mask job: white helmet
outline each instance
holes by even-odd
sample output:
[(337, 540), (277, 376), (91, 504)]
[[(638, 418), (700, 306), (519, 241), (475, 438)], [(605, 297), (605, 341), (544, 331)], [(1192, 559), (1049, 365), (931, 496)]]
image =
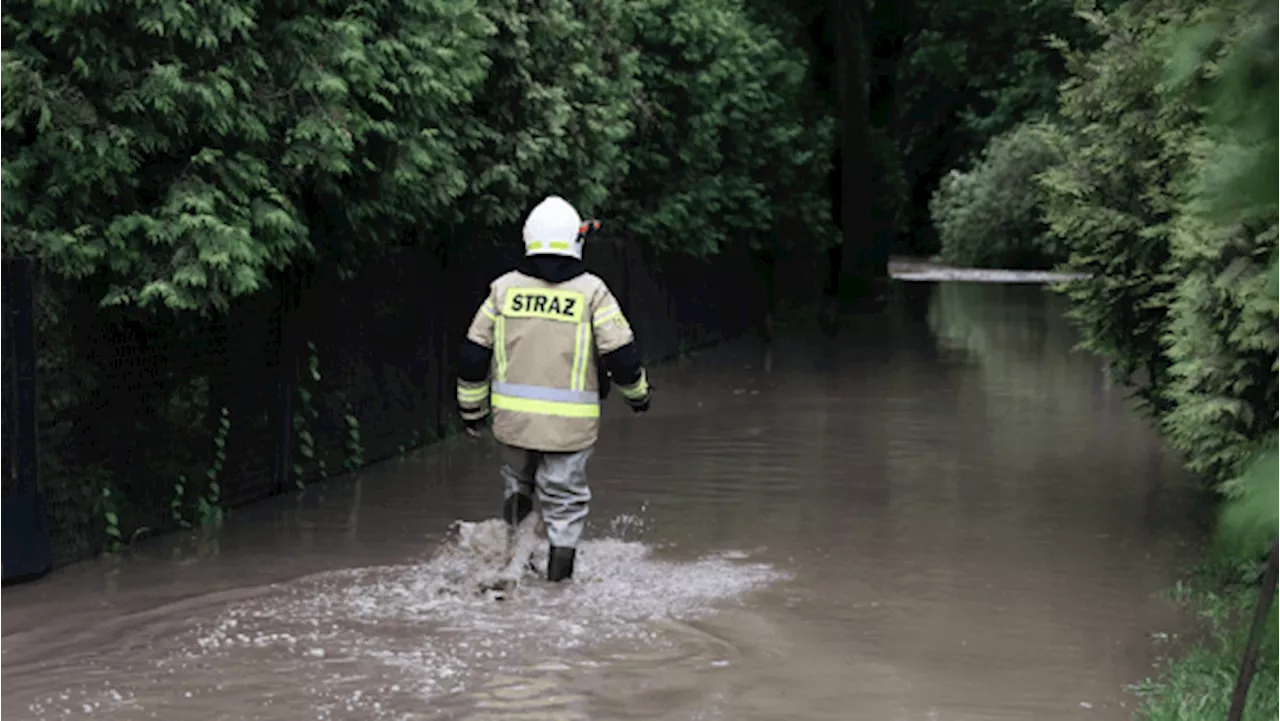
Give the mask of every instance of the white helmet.
[(549, 254), (567, 256), (581, 260), (583, 248), (582, 220), (578, 212), (569, 203), (559, 196), (549, 196), (534, 208), (527, 217), (523, 230), (526, 255)]

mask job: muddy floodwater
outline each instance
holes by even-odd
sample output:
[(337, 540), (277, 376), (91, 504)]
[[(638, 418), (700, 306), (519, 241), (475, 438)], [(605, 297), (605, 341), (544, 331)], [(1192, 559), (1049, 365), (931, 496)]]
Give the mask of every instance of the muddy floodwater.
[(1062, 318), (1065, 303), (1034, 285), (907, 283), (881, 313), (846, 317), (835, 337), (797, 326), (778, 330), (774, 344), (741, 340), (653, 369), (654, 411), (637, 419), (612, 397), (591, 473), (595, 498), (576, 580), (555, 588), (529, 575), (507, 601), (476, 594), (473, 578), (496, 553), (490, 527), (501, 506), (497, 457), (490, 443), (458, 441), (384, 463), (292, 496), (236, 510), (221, 532), (203, 540), (177, 535), (142, 543), (124, 558), (76, 564), (38, 582), (3, 590), (3, 719), (161, 719), (168, 721), (347, 719), (795, 719), (949, 720), (1126, 719), (1139, 701), (1126, 687), (1153, 672), (1159, 633), (1177, 630), (1175, 612), (1160, 595), (1193, 559), (1204, 525), (1191, 484), (1094, 358), (1070, 350), (1077, 339)]

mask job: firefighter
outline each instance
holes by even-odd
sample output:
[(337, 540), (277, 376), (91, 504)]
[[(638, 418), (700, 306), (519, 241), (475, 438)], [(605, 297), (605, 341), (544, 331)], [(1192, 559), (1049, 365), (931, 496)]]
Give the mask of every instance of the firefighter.
[(651, 393), (631, 329), (607, 283), (586, 270), (581, 257), (587, 233), (600, 225), (595, 220), (585, 225), (578, 213), (565, 199), (550, 195), (530, 212), (522, 229), (526, 256), (517, 268), (491, 282), (489, 294), (473, 318), (460, 353), (457, 392), (460, 414), (470, 435), (477, 436), (492, 408), (492, 432), (503, 448), (504, 517), (514, 528), (533, 510), (536, 492), (550, 545), (547, 579), (556, 582), (571, 578), (591, 496), (585, 471), (598, 437), (600, 401), (611, 380), (635, 414), (648, 411)]

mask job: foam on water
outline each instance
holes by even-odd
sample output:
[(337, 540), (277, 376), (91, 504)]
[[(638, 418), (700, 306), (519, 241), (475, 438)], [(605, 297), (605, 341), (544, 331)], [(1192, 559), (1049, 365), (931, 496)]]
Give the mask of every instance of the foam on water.
[[(499, 601), (487, 582), (510, 561), (507, 533), (502, 520), (455, 524), (449, 539), (427, 560), (413, 564), (343, 570), (309, 576), (269, 588), (262, 595), (224, 609), (213, 621), (198, 625), (171, 656), (153, 663), (147, 678), (168, 677), (167, 689), (114, 688), (77, 702), (53, 698), (41, 709), (78, 717), (77, 706), (98, 717), (110, 717), (111, 708), (130, 711), (130, 718), (158, 702), (162, 707), (190, 706), (173, 698), (177, 687), (199, 696), (218, 696), (218, 711), (230, 712), (230, 698), (244, 696), (245, 710), (262, 708), (260, 699), (281, 684), (300, 684), (312, 700), (315, 718), (335, 718), (354, 711), (367, 718), (398, 718), (409, 709), (420, 709), (423, 699), (465, 692), (500, 668), (566, 658), (602, 645), (652, 649), (677, 643), (664, 620), (691, 620), (784, 576), (767, 564), (748, 562), (743, 552), (722, 553), (683, 563), (661, 560), (642, 542), (607, 538), (582, 543), (573, 582), (551, 585), (541, 578), (546, 562), (545, 542), (539, 543), (516, 588)], [(621, 532), (638, 521), (619, 518), (611, 526)]]

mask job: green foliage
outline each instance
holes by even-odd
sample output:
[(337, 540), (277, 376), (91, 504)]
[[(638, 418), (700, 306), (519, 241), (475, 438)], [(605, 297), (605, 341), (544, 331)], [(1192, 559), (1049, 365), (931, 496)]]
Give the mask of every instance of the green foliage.
[[(874, 41), (878, 46), (899, 33), (904, 33), (901, 57), (877, 71), (894, 76), (893, 99), (873, 98), (873, 102), (894, 103), (890, 132), (896, 141), (907, 186), (917, 202), (904, 208), (903, 230), (926, 230), (930, 220), (924, 200), (931, 197), (949, 169), (973, 164), (989, 141), (1031, 118), (1056, 111), (1059, 84), (1068, 76), (1063, 56), (1050, 47), (1050, 37), (1087, 53), (1100, 39), (1076, 13), (1074, 0), (1023, 2), (1016, 0), (975, 0), (971, 2), (920, 0), (909, 4), (905, 18), (899, 21), (896, 7), (883, 14), (875, 10), (884, 3), (872, 2), (873, 17), (888, 17), (877, 26)], [(932, 252), (938, 249), (929, 233), (910, 232), (900, 235), (913, 252)], [(877, 54), (875, 64), (887, 63)]]
[(1228, 554), (1234, 557), (1256, 559), (1276, 538), (1280, 523), (1278, 516), (1280, 505), (1280, 468), (1277, 451), (1274, 446), (1255, 458), (1240, 477), (1224, 484), (1222, 490), (1227, 499), (1220, 516), (1219, 537)]
[[(1173, 251), (1178, 283), (1166, 338), (1171, 365), (1171, 395), (1177, 402), (1163, 423), (1173, 443), (1187, 452), (1192, 468), (1218, 481), (1237, 477), (1261, 447), (1275, 448), (1278, 409), (1277, 368), (1277, 257), (1277, 125), (1276, 5), (1229, 0), (1209, 10), (1201, 22), (1175, 36), (1169, 73), (1174, 91), (1190, 95), (1206, 108), (1206, 136), (1193, 148), (1187, 205), (1177, 220)], [(1236, 488), (1235, 500), (1246, 503), (1255, 494)], [(1271, 496), (1274, 500), (1276, 474), (1271, 474)]]
[(36, 2), (10, 2), (4, 15), (3, 232), (6, 253), (33, 255), (60, 275), (75, 278), (99, 277), (106, 285), (104, 304), (160, 304), (183, 310), (224, 310), (231, 298), (265, 287), (273, 270), (334, 249), (313, 243), (309, 206), (331, 208), (327, 219), (347, 226), (346, 246), (386, 243), (389, 236), (445, 211), (467, 186), (458, 143), (471, 126), (463, 109), (486, 77), (485, 44), (494, 29), (470, 0), (371, 0), (354, 4), (330, 0), (269, 7), (224, 0), (181, 6), (134, 1)]
[[(1241, 204), (1230, 188), (1255, 182), (1259, 169), (1251, 155), (1275, 151), (1275, 126), (1251, 117), (1274, 112), (1275, 100), (1249, 100), (1275, 89), (1275, 55), (1270, 53), (1270, 69), (1237, 59), (1240, 53), (1259, 54), (1255, 26), (1275, 24), (1273, 7), (1249, 15), (1233, 0), (1214, 8), (1183, 0), (1126, 4), (1110, 15), (1086, 14), (1105, 40), (1093, 54), (1067, 53), (1074, 77), (1062, 86), (1062, 114), (1068, 123), (1072, 150), (1042, 177), (1051, 232), (1069, 249), (1068, 269), (1090, 276), (1067, 286), (1086, 347), (1106, 357), (1125, 380), (1133, 381), (1173, 445), (1184, 453), (1191, 468), (1215, 483), (1233, 479), (1260, 448), (1274, 442), (1277, 413), (1277, 306), (1272, 268), (1277, 247), (1275, 195)], [(1212, 38), (1185, 28), (1216, 28)], [(1233, 79), (1232, 72), (1249, 76), (1248, 83)]]
[[(1208, 138), (1201, 147), (1178, 251), (1185, 272), (1170, 334), (1170, 352), (1181, 359), (1173, 366), (1175, 388), (1184, 404), (1167, 419), (1166, 428), (1184, 446), (1198, 450), (1195, 460), (1204, 472), (1231, 479), (1222, 485), (1225, 501), (1219, 521), (1219, 539), (1226, 553), (1257, 568), (1256, 557), (1276, 540), (1280, 525), (1277, 514), (1280, 473), (1277, 469), (1277, 307), (1280, 302), (1280, 263), (1277, 258), (1277, 213), (1280, 197), (1276, 187), (1277, 133), (1277, 7), (1272, 3), (1224, 0), (1211, 10), (1204, 21), (1176, 35), (1169, 75), (1175, 87), (1196, 93), (1208, 107)], [(1274, 717), (1277, 706), (1271, 668), (1260, 707)], [(1275, 649), (1263, 649), (1264, 658), (1274, 659)], [(1264, 637), (1275, 639), (1274, 625)]]
[(1088, 276), (1065, 287), (1074, 302), (1071, 316), (1082, 332), (1083, 346), (1107, 358), (1118, 379), (1132, 383), (1139, 396), (1158, 414), (1166, 408), (1168, 362), (1163, 345), (1175, 277), (1171, 265), (1172, 220), (1182, 203), (1181, 183), (1189, 164), (1189, 147), (1202, 135), (1196, 108), (1176, 98), (1163, 98), (1158, 85), (1166, 57), (1161, 41), (1170, 27), (1190, 21), (1189, 2), (1127, 4), (1108, 16), (1094, 11), (1085, 15), (1104, 41), (1096, 51), (1084, 54), (1063, 46), (1072, 76), (1062, 87), (1061, 110), (1073, 149), (1061, 163), (1044, 172), (1045, 214), (1052, 236), (1068, 250), (1067, 269)]
[(1085, 47), (1091, 45), (1088, 29), (1077, 13), (1073, 0), (1044, 0), (1036, 3), (1017, 0), (981, 0), (977, 2), (957, 3), (933, 0), (919, 3), (920, 28), (914, 40), (909, 69), (908, 91), (911, 105), (926, 105), (932, 100), (942, 112), (955, 111), (962, 123), (961, 134), (969, 136), (971, 152), (979, 151), (983, 140), (1009, 131), (1029, 117), (1054, 109), (1059, 84), (1067, 72), (1061, 56), (1051, 51), (1047, 39), (1054, 36)]
[(369, 0), (352, 4), (327, 0), (278, 8), (218, 0), (180, 11), (163, 4), (23, 0), (5, 9), (3, 227), (6, 254), (33, 255), (56, 274), (90, 284), (101, 304), (223, 312), (233, 298), (258, 292), (289, 265), (327, 265), (346, 275), (388, 246), (452, 236), (458, 226), (479, 227), (481, 236), (510, 231), (539, 196), (564, 194), (589, 215), (603, 211), (651, 245), (699, 254), (715, 251), (726, 236), (770, 228), (780, 216), (799, 216), (819, 234), (827, 216), (823, 186), (833, 134), (831, 118), (802, 108), (808, 58), (778, 29), (752, 19), (739, 0), (576, 3), (554, 0), (534, 8), (514, 0)]
[(1277, 87), (1277, 5), (1261, 0), (1221, 0), (1211, 7), (1201, 22), (1179, 32), (1174, 39), (1168, 74), (1171, 85), (1180, 90), (1189, 86), (1207, 107), (1210, 134), (1213, 140), (1212, 151), (1202, 157), (1191, 200), (1191, 211), (1218, 222), (1274, 221), (1278, 191), (1275, 169), (1280, 162), (1277, 125), (1280, 114)]
[(517, 0), (484, 0), (481, 10), (495, 30), (482, 49), (490, 69), (464, 115), (463, 133), (449, 139), (465, 157), (466, 177), (461, 177), (453, 219), (492, 226), (517, 223), (540, 198), (552, 192), (570, 199), (586, 215), (596, 214), (630, 169), (622, 145), (633, 131), (632, 108), (640, 89), (637, 78), (638, 50), (631, 44), (627, 4), (618, 0), (582, 4), (564, 0), (550, 0), (533, 7)]
[[(1278, 347), (1276, 135), (1276, 6), (1251, 0), (1219, 0), (1208, 6), (1184, 0), (1133, 1), (1109, 15), (1087, 14), (1106, 39), (1092, 55), (1069, 53), (1074, 77), (1063, 86), (1062, 110), (1072, 136), (1073, 152), (1043, 177), (1051, 228), (1070, 249), (1070, 268), (1093, 276), (1069, 287), (1087, 346), (1107, 356), (1126, 377), (1141, 368), (1140, 388), (1172, 445), (1184, 453), (1188, 465), (1224, 493), (1217, 572), (1200, 575), (1200, 587), (1185, 595), (1210, 623), (1209, 636), (1143, 686), (1143, 716), (1150, 720), (1225, 717), (1249, 624), (1249, 612), (1258, 601), (1259, 553), (1275, 542), (1277, 531), (1277, 355)], [(1276, 610), (1273, 605), (1245, 718), (1275, 718), (1279, 704), (1276, 685)]]
[(632, 169), (616, 201), (624, 226), (656, 247), (701, 255), (715, 252), (731, 230), (764, 231), (783, 218), (801, 218), (816, 236), (831, 224), (824, 179), (834, 135), (831, 118), (806, 118), (803, 108), (808, 62), (803, 52), (784, 41), (790, 36), (754, 20), (741, 0), (646, 0), (626, 4), (640, 54), (639, 75), (642, 87), (636, 99), (636, 133), (627, 145)]
[(1170, 307), (1168, 327), (1163, 339), (1170, 362), (1168, 394), (1171, 403), (1160, 424), (1173, 445), (1184, 452), (1191, 468), (1214, 482), (1236, 477), (1262, 446), (1275, 444), (1278, 406), (1276, 363), (1278, 349), (1276, 283), (1270, 271), (1278, 243), (1275, 223), (1259, 234), (1240, 226), (1209, 224), (1194, 216), (1181, 216), (1174, 247), (1174, 266), (1179, 277)]
[(1043, 219), (1042, 196), (1036, 185), (1036, 176), (1064, 159), (1066, 138), (1052, 124), (1040, 121), (1027, 123), (993, 139), (973, 168), (964, 172), (953, 172), (942, 181), (929, 206), (940, 238), (942, 259), (949, 263), (976, 267), (1043, 268), (1064, 259), (1056, 238), (1049, 235)]

